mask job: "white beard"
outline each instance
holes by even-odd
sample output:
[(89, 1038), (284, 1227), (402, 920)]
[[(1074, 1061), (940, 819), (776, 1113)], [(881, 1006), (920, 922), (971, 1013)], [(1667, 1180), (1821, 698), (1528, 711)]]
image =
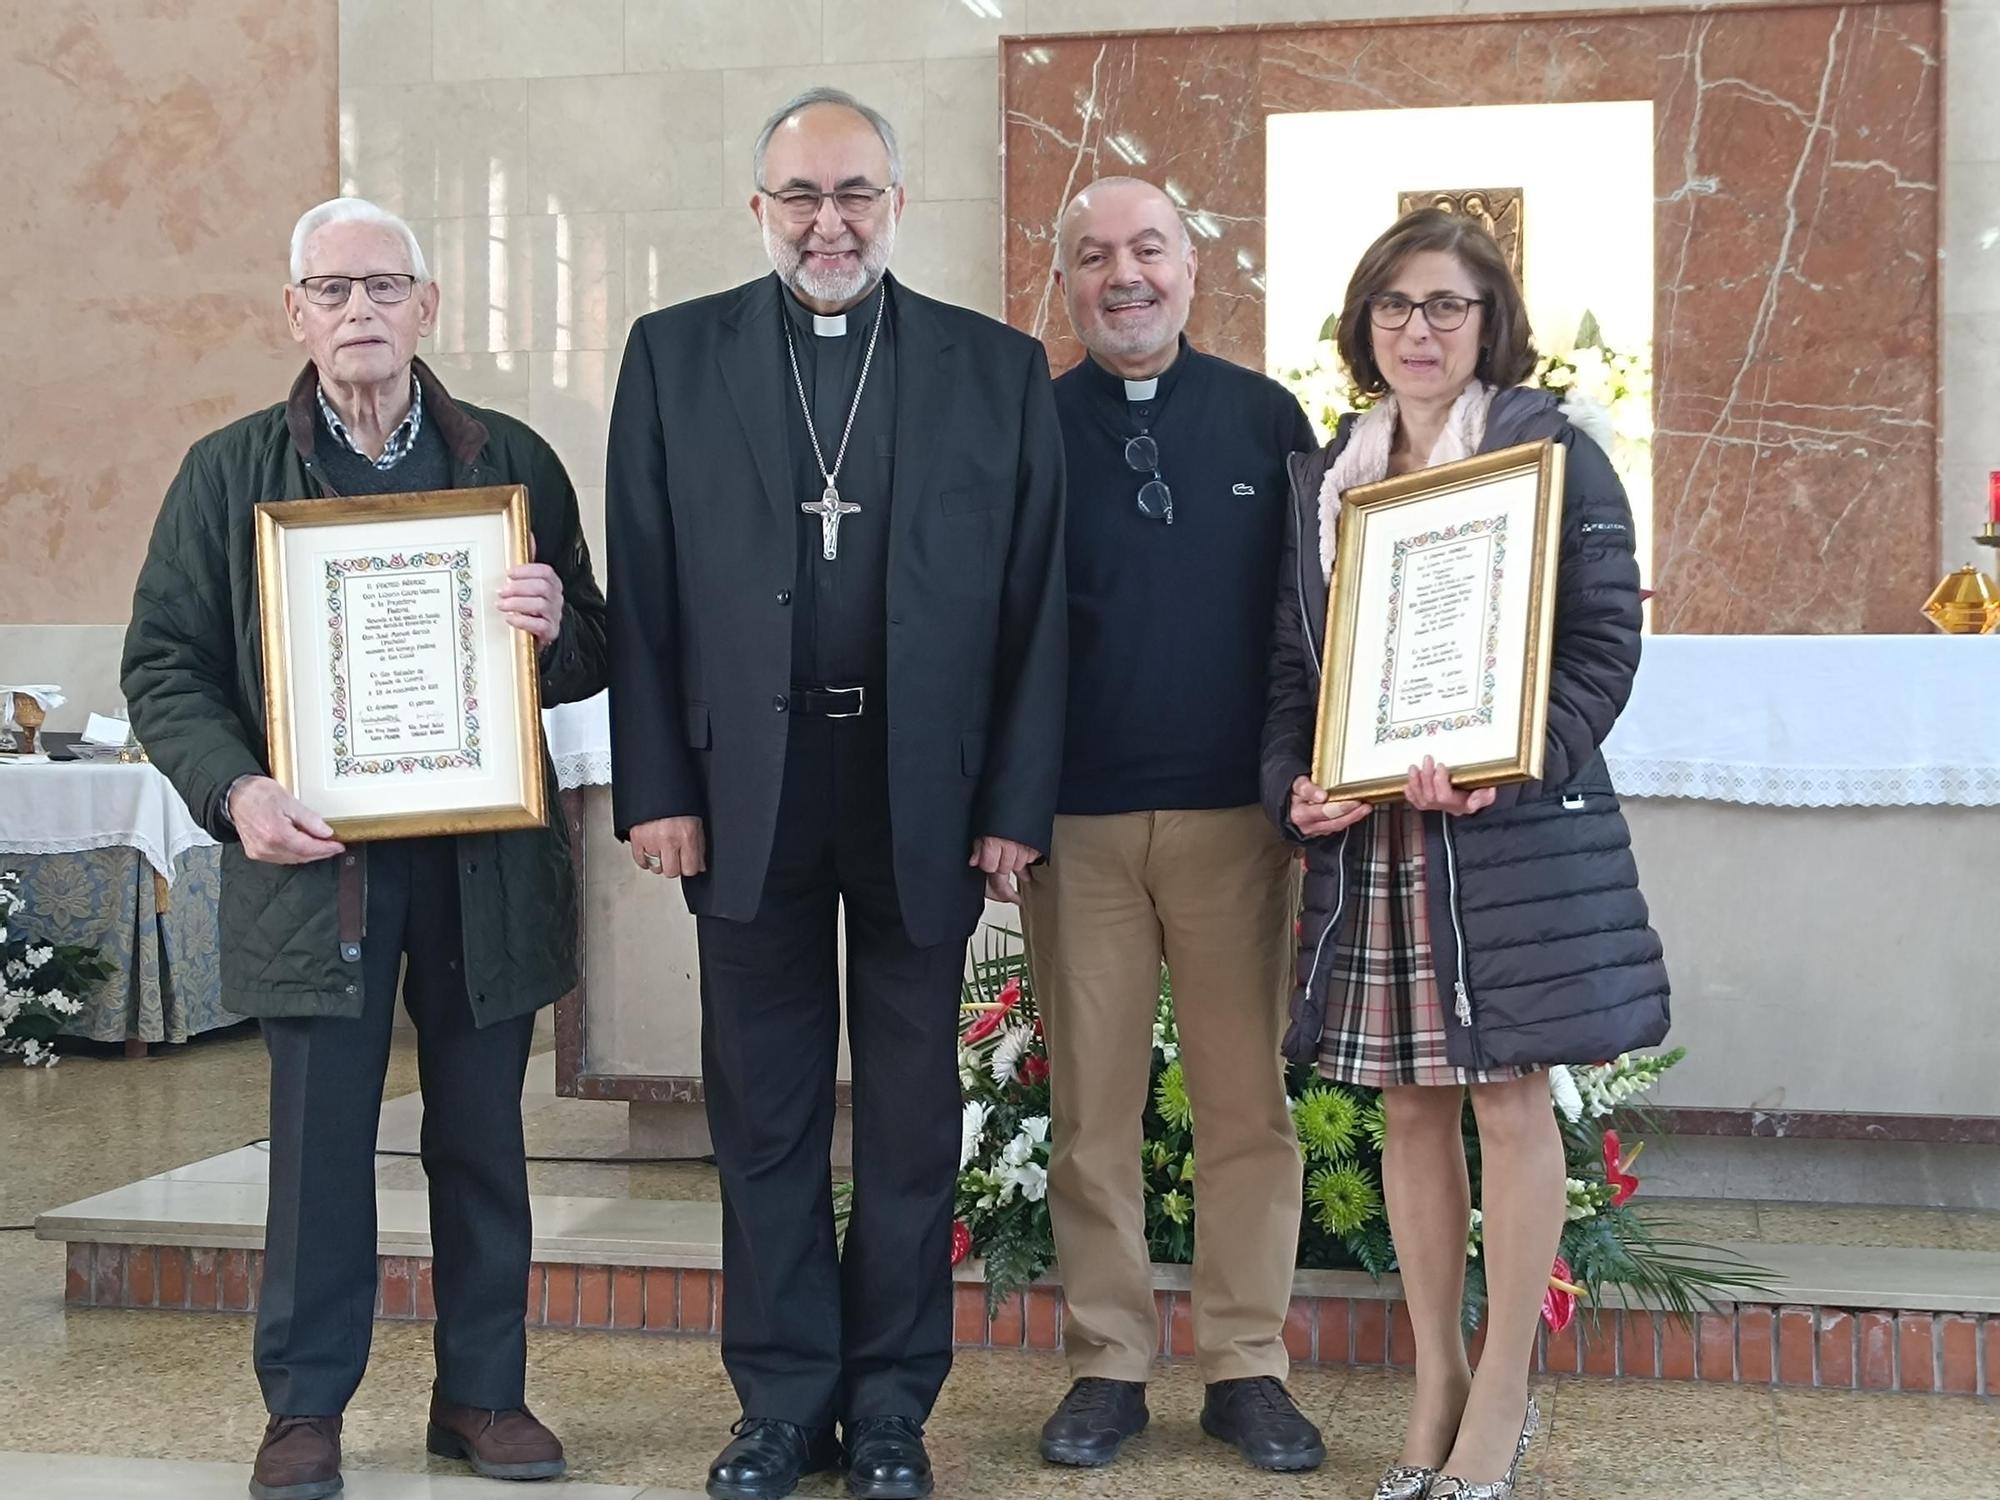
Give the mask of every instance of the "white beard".
[[(1093, 353), (1118, 358), (1133, 358), (1164, 348), (1176, 341), (1185, 325), (1173, 328), (1171, 313), (1164, 301), (1156, 301), (1150, 313), (1141, 322), (1112, 325), (1102, 305), (1098, 309), (1098, 317), (1082, 340)], [(1081, 324), (1072, 314), (1072, 324)]]
[(896, 222), (893, 216), (886, 219), (871, 241), (861, 242), (859, 263), (849, 272), (819, 272), (806, 269), (803, 249), (767, 216), (763, 226), (766, 254), (783, 282), (803, 297), (825, 304), (851, 303), (860, 299), (878, 282), (887, 269), (894, 251)]

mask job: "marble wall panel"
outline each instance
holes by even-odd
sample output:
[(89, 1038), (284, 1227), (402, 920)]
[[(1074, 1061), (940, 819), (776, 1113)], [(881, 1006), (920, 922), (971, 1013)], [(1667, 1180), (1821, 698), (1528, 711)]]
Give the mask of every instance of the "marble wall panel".
[(1005, 269), (1009, 320), (1046, 338), (1058, 368), (1078, 357), (1049, 281), (1051, 224), (1066, 196), (1096, 175), (1129, 170), (1157, 178), (1182, 200), (1200, 236), (1205, 274), (1192, 334), (1211, 350), (1261, 368), (1265, 117), (1277, 112), (1640, 99), (1656, 105), (1656, 627), (1717, 632), (1908, 630), (1934, 577), (1938, 552), (1940, 9), (1926, 2), (1374, 22), (1298, 28), (1024, 39), (1003, 47)]
[[(191, 0), (113, 5), (66, 3), (8, 5), (0, 68), (0, 201), (0, 344), (5, 396), (0, 403), (0, 617), (12, 625), (123, 623), (154, 515), (188, 445), (207, 430), (282, 397), (299, 359), (284, 330), (280, 301), (288, 236), (298, 213), (335, 191), (335, 61), (339, 44), (336, 0)], [(6, 664), (32, 676), (37, 653), (29, 648)]]

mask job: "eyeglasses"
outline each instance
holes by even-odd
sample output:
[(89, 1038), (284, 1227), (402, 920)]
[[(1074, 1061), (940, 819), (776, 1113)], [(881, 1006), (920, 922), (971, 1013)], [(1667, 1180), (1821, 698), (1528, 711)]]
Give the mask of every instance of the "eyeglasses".
[(308, 301), (316, 305), (329, 307), (344, 306), (349, 301), (353, 285), (360, 283), (373, 303), (380, 305), (399, 303), (410, 296), (417, 279), (413, 274), (372, 273), (362, 277), (339, 275), (328, 275), (303, 278), (298, 284)]
[(759, 191), (779, 205), (785, 216), (796, 223), (804, 224), (817, 217), (822, 202), (831, 198), (841, 219), (851, 222), (863, 220), (872, 213), (884, 195), (892, 191), (892, 187), (846, 186), (832, 192), (823, 192), (807, 189), (789, 189), (774, 191), (760, 187)]
[(1404, 328), (1414, 313), (1422, 312), (1429, 328), (1436, 332), (1454, 331), (1464, 325), (1473, 306), (1486, 306), (1486, 298), (1471, 299), (1453, 294), (1434, 296), (1421, 301), (1413, 301), (1399, 294), (1387, 293), (1367, 298), (1371, 320), (1376, 328), (1390, 331)]
[(1128, 440), (1124, 450), (1125, 463), (1136, 473), (1150, 473), (1151, 477), (1137, 492), (1137, 506), (1140, 513), (1147, 518), (1173, 524), (1174, 512), (1171, 490), (1161, 477), (1158, 469), (1159, 453), (1158, 444), (1152, 436), (1142, 433)]

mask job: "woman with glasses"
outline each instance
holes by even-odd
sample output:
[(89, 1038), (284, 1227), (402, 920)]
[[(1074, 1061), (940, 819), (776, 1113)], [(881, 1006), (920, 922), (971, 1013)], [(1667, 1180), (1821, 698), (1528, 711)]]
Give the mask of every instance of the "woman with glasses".
[[(1538, 1318), (1566, 1214), (1565, 1160), (1544, 1069), (1659, 1043), (1669, 1026), (1668, 981), (1639, 887), (1629, 836), (1599, 748), (1628, 696), (1639, 655), (1641, 598), (1629, 504), (1606, 455), (1547, 393), (1521, 387), (1536, 361), (1522, 295), (1496, 242), (1478, 223), (1428, 208), (1402, 218), (1360, 260), (1339, 319), (1338, 345), (1351, 376), (1376, 404), (1344, 419), (1324, 449), (1293, 458), (1263, 752), (1262, 794), (1267, 813), (1306, 850), (1301, 947), (1286, 1054), (1345, 1084), (1382, 1089), (1388, 1124), (1383, 1168), (1386, 1205), (1416, 1339), (1416, 1387), (1401, 1455), (1381, 1480), (1376, 1500), (1508, 1500), (1538, 1420), (1528, 1388)], [(1342, 496), (1356, 486), (1544, 437), (1568, 448), (1543, 781), (1467, 792), (1428, 757), (1411, 767), (1402, 799), (1377, 805), (1331, 800), (1310, 773), (1330, 575)], [(1471, 1205), (1461, 1119), (1468, 1090), (1480, 1139), (1487, 1342), (1475, 1378), (1460, 1329)]]

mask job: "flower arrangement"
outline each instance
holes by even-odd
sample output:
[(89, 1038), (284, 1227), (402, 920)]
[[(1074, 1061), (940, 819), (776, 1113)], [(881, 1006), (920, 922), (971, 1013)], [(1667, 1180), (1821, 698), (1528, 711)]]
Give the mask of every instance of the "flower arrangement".
[[(1055, 1257), (1046, 1198), (1049, 1152), (1049, 1064), (1019, 935), (990, 928), (963, 992), (959, 1069), (964, 1100), (953, 1263), (980, 1256), (994, 1305), (1044, 1273)], [(1568, 1164), (1569, 1212), (1544, 1314), (1565, 1327), (1579, 1299), (1644, 1297), (1685, 1316), (1723, 1289), (1756, 1286), (1756, 1270), (1704, 1246), (1668, 1237), (1666, 1226), (1630, 1206), (1640, 1182), (1631, 1169), (1639, 1150), (1626, 1151), (1607, 1119), (1651, 1088), (1685, 1053), (1679, 1050), (1656, 1056), (1628, 1056), (1594, 1067), (1551, 1069), (1548, 1080)], [(1310, 1068), (1293, 1068), (1287, 1083), (1306, 1176), (1298, 1264), (1302, 1268), (1360, 1268), (1380, 1277), (1397, 1264), (1382, 1199), (1381, 1156), (1388, 1129), (1379, 1093), (1323, 1081)], [(1170, 978), (1163, 969), (1153, 1034), (1152, 1087), (1144, 1118), (1142, 1164), (1148, 1250), (1156, 1262), (1185, 1263), (1192, 1259), (1198, 1178), (1192, 1116), (1172, 1013)], [(1467, 1326), (1476, 1326), (1486, 1301), (1478, 1211), (1468, 1231)], [(1465, 1130), (1476, 1199), (1479, 1180), (1477, 1138), (1468, 1105)]]
[[(1586, 424), (1594, 437), (1601, 437), (1622, 479), (1629, 484), (1637, 473), (1650, 473), (1652, 429), (1652, 361), (1650, 344), (1627, 353), (1607, 346), (1594, 315), (1585, 313), (1569, 349), (1540, 357), (1527, 384), (1554, 393), (1570, 405), (1596, 409), (1606, 415), (1602, 424)], [(1341, 360), (1335, 340), (1337, 313), (1322, 326), (1314, 361), (1306, 367), (1278, 371), (1275, 376), (1299, 398), (1323, 440), (1330, 436), (1343, 413), (1366, 410), (1379, 398), (1360, 391)]]
[(82, 1010), (81, 992), (108, 977), (113, 970), (94, 946), (37, 944), (20, 932), (16, 918), (25, 905), (18, 871), (0, 871), (0, 1055), (19, 1054), (25, 1065), (53, 1066), (57, 1059), (52, 1044), (65, 1019)]

